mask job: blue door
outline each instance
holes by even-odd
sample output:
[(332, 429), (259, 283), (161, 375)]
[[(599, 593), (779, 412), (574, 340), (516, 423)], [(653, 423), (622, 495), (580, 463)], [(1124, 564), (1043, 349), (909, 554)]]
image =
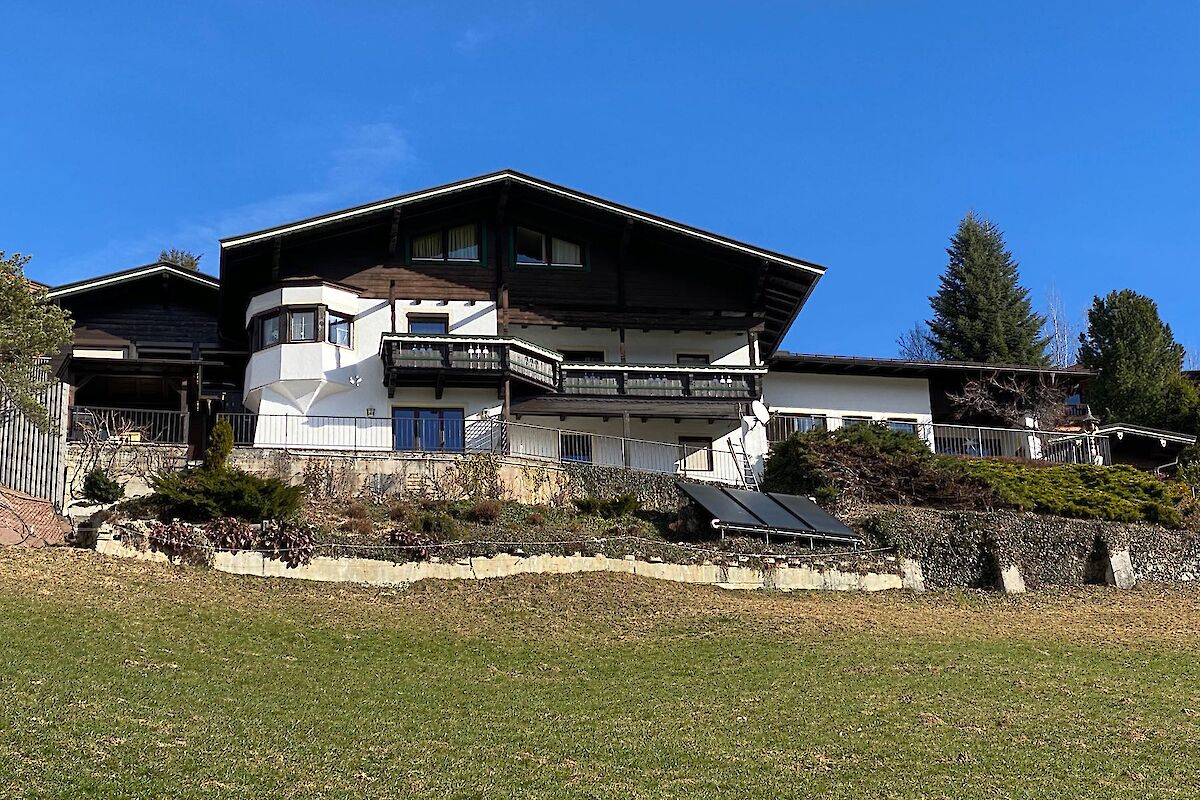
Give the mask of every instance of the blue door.
[(394, 450), (400, 451), (440, 451), (463, 452), (465, 444), (465, 417), (463, 409), (432, 409), (392, 408)]

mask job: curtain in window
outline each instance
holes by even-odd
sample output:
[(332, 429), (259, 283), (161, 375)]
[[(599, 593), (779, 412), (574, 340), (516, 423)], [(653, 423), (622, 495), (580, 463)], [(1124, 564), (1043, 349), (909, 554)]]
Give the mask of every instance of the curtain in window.
[(477, 229), (475, 225), (469, 225), (449, 229), (449, 258), (461, 260), (479, 260), (479, 251), (477, 237)]
[(423, 236), (415, 237), (412, 241), (412, 257), (416, 259), (443, 259), (442, 246), (442, 236), (440, 232), (435, 232)]
[(555, 264), (574, 265), (582, 265), (581, 250), (581, 245), (557, 239), (552, 240), (552, 261)]

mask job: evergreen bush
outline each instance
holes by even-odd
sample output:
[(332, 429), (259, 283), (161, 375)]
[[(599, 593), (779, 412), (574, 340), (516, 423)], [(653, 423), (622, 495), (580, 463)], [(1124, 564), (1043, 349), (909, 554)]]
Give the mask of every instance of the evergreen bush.
[(91, 503), (100, 504), (113, 503), (123, 498), (125, 494), (125, 489), (117, 480), (109, 476), (104, 470), (97, 467), (88, 472), (84, 479), (82, 487), (82, 494), (84, 499)]
[(163, 519), (180, 519), (196, 522), (206, 521), (220, 517), (231, 517), (251, 522), (266, 520), (292, 520), (300, 511), (303, 487), (289, 485), (275, 478), (261, 478), (237, 469), (218, 470), (202, 468), (190, 471), (161, 473), (151, 478), (151, 485), (155, 492), (154, 501)]

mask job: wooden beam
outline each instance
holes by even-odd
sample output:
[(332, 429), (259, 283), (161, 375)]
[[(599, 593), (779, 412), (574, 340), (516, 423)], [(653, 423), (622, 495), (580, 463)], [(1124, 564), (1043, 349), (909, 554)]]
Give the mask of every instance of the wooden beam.
[(282, 237), (276, 236), (273, 241), (273, 249), (272, 262), (271, 277), (273, 281), (278, 281), (280, 277), (280, 268), (282, 241)]
[(389, 291), (388, 296), (390, 312), (390, 332), (397, 333), (396, 291), (396, 281), (393, 279), (389, 281)]
[(398, 246), (398, 237), (401, 214), (401, 207), (397, 207), (393, 212), (391, 222), (388, 250), (388, 255), (394, 257), (396, 254)]

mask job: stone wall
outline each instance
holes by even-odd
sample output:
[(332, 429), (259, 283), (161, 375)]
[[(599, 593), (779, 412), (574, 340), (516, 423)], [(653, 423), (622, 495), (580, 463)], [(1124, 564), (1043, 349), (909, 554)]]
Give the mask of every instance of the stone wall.
[[(847, 590), (874, 591), (903, 588), (908, 577), (901, 574), (901, 562), (895, 558), (869, 559), (872, 569), (860, 569), (853, 556), (845, 556), (840, 564), (759, 563), (743, 564), (734, 559), (719, 562), (671, 563), (629, 555), (622, 558), (601, 554), (541, 555), (526, 556), (506, 553), (485, 556), (398, 562), (361, 558), (314, 557), (310, 563), (292, 567), (257, 552), (217, 552), (213, 558), (212, 568), (233, 574), (400, 587), (425, 579), (468, 580), (508, 577), (523, 574), (571, 574), (591, 572), (615, 572), (677, 582), (712, 585), (727, 589), (818, 590)], [(102, 554), (166, 563), (171, 561), (165, 554), (143, 549), (123, 540), (118, 529), (105, 525), (100, 530), (95, 549)]]
[(1060, 518), (1012, 511), (984, 512), (948, 511), (918, 508), (880, 507), (860, 510), (858, 525), (885, 546), (894, 546), (901, 557), (914, 559), (920, 564), (927, 588), (973, 587), (978, 588), (1006, 588), (1019, 577), (1020, 585), (1032, 589), (1055, 586), (1075, 586), (1091, 583), (1114, 583), (1114, 560), (1128, 559), (1132, 569), (1132, 580), (1169, 583), (1200, 579), (1200, 539), (1195, 532), (1171, 530), (1154, 525)]
[(231, 454), (230, 464), (252, 473), (304, 485), (308, 498), (344, 500), (366, 496), (379, 500), (391, 497), (426, 498), (452, 500), (493, 498), (532, 504), (565, 504), (578, 497), (593, 496), (604, 498), (626, 493), (636, 494), (646, 510), (675, 511), (681, 503), (672, 476), (587, 464), (560, 464), (537, 459), (481, 454), (471, 455), (391, 453), (353, 455), (237, 447)]
[(150, 494), (148, 479), (158, 472), (180, 470), (186, 465), (186, 445), (164, 445), (123, 441), (119, 436), (104, 440), (94, 440), (68, 443), (66, 457), (66, 499), (64, 509), (81, 501), (83, 480), (90, 471), (99, 468), (124, 486), (127, 499)]

